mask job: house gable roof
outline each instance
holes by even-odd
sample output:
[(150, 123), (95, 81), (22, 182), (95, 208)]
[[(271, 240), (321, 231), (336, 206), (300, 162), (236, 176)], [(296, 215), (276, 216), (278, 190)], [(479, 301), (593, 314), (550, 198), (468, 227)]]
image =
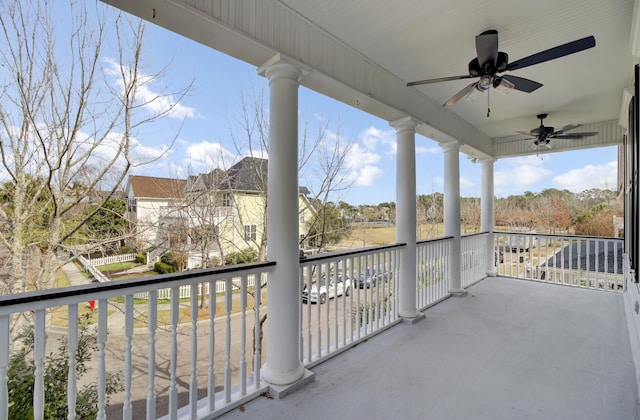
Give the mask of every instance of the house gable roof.
[(127, 191), (132, 191), (134, 196), (128, 198), (147, 198), (170, 199), (179, 199), (184, 197), (184, 189), (186, 184), (186, 180), (182, 179), (165, 178), (144, 176), (132, 175), (129, 178), (129, 183), (130, 187)]

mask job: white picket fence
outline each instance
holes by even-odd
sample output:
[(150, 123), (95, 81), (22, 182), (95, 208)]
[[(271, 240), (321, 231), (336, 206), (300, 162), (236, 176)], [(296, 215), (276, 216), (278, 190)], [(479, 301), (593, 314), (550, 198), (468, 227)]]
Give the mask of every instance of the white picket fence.
[[(179, 299), (187, 299), (191, 298), (191, 291), (192, 289), (190, 285), (184, 285), (179, 287)], [(224, 294), (226, 291), (226, 280), (219, 280), (215, 282), (215, 294)], [(168, 288), (157, 290), (157, 299), (171, 299), (172, 289)], [(209, 283), (198, 283), (198, 296), (205, 295), (206, 297), (209, 293)], [(238, 290), (241, 288), (242, 277), (238, 277), (231, 280), (231, 292)], [(254, 287), (256, 283), (256, 276), (252, 274), (247, 276), (246, 286), (250, 288)], [(146, 292), (134, 293), (134, 298), (139, 299), (148, 299), (148, 293)], [(262, 288), (266, 283), (266, 274), (261, 274), (265, 277), (262, 282)]]
[(104, 257), (92, 259), (87, 259), (88, 263), (94, 267), (99, 266), (120, 263), (125, 262), (134, 261), (136, 257), (136, 253), (129, 253), (125, 254), (115, 255)]

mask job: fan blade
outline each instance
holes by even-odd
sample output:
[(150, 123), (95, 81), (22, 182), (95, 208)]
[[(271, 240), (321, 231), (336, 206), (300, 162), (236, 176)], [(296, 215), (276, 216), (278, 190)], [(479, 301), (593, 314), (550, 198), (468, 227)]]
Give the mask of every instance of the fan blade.
[(551, 60), (559, 58), (591, 48), (595, 46), (595, 39), (592, 35), (581, 39), (558, 46), (532, 55), (508, 64), (507, 66), (507, 70), (514, 70), (519, 69)]
[(581, 126), (581, 125), (577, 124), (579, 125), (567, 125), (565, 126), (556, 133), (561, 134), (565, 132), (570, 131)]
[(581, 139), (585, 137), (588, 137), (593, 136), (598, 134), (598, 132), (584, 132), (586, 133), (565, 134), (555, 135), (549, 136), (555, 139)]
[(464, 75), (462, 76), (454, 76), (431, 79), (428, 79), (417, 81), (407, 83), (406, 87), (407, 86), (411, 86), (428, 84), (441, 82), (448, 81), (466, 79), (473, 78), (476, 76)]
[(477, 82), (474, 82), (466, 87), (460, 91), (446, 102), (442, 105), (445, 107), (453, 105), (465, 96), (475, 88)]
[[(532, 134), (530, 132), (520, 131), (516, 131), (517, 133), (529, 136)], [(518, 141), (520, 141), (519, 139)]]
[(488, 30), (475, 37), (477, 56), (480, 68), (484, 69), (487, 63), (491, 63), (491, 68), (495, 68), (498, 52), (498, 32), (495, 30)]
[(524, 78), (511, 75), (505, 75), (501, 77), (514, 84), (514, 89), (528, 93), (530, 93), (543, 86), (542, 84), (532, 80)]

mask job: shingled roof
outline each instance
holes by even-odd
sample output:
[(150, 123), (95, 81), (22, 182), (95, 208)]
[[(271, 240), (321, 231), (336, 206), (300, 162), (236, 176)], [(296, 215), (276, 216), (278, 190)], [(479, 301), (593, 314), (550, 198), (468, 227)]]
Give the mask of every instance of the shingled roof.
[(186, 180), (182, 179), (165, 178), (145, 176), (131, 175), (129, 178), (129, 183), (135, 197), (138, 198), (157, 198), (161, 199), (182, 198), (184, 197), (184, 189), (186, 184)]

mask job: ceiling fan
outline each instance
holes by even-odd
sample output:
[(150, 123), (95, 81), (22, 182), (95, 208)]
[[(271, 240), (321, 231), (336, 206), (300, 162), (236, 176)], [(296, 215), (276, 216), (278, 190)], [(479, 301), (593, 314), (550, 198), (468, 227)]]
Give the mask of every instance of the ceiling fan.
[(565, 134), (568, 132), (581, 126), (579, 125), (568, 125), (559, 130), (555, 130), (555, 127), (544, 126), (543, 121), (547, 116), (549, 114), (539, 114), (536, 116), (540, 121), (540, 126), (533, 129), (528, 132), (520, 131), (516, 131), (519, 133), (528, 135), (532, 137), (525, 140), (534, 140), (529, 147), (530, 150), (552, 149), (551, 140), (554, 139), (581, 139), (585, 137), (593, 136), (598, 134), (598, 132), (585, 132), (570, 134)]
[(467, 79), (479, 77), (478, 81), (472, 83), (460, 91), (443, 104), (443, 106), (451, 106), (466, 96), (471, 101), (492, 86), (502, 93), (508, 93), (513, 89), (528, 93), (532, 92), (541, 87), (541, 83), (524, 78), (510, 75), (499, 76), (498, 73), (520, 69), (582, 51), (595, 46), (595, 38), (590, 36), (571, 42), (534, 54), (511, 63), (508, 62), (508, 54), (498, 51), (498, 32), (494, 30), (488, 30), (475, 37), (477, 57), (470, 61), (468, 65), (468, 75), (446, 77), (416, 81), (407, 83), (407, 86), (414, 86), (454, 80)]

